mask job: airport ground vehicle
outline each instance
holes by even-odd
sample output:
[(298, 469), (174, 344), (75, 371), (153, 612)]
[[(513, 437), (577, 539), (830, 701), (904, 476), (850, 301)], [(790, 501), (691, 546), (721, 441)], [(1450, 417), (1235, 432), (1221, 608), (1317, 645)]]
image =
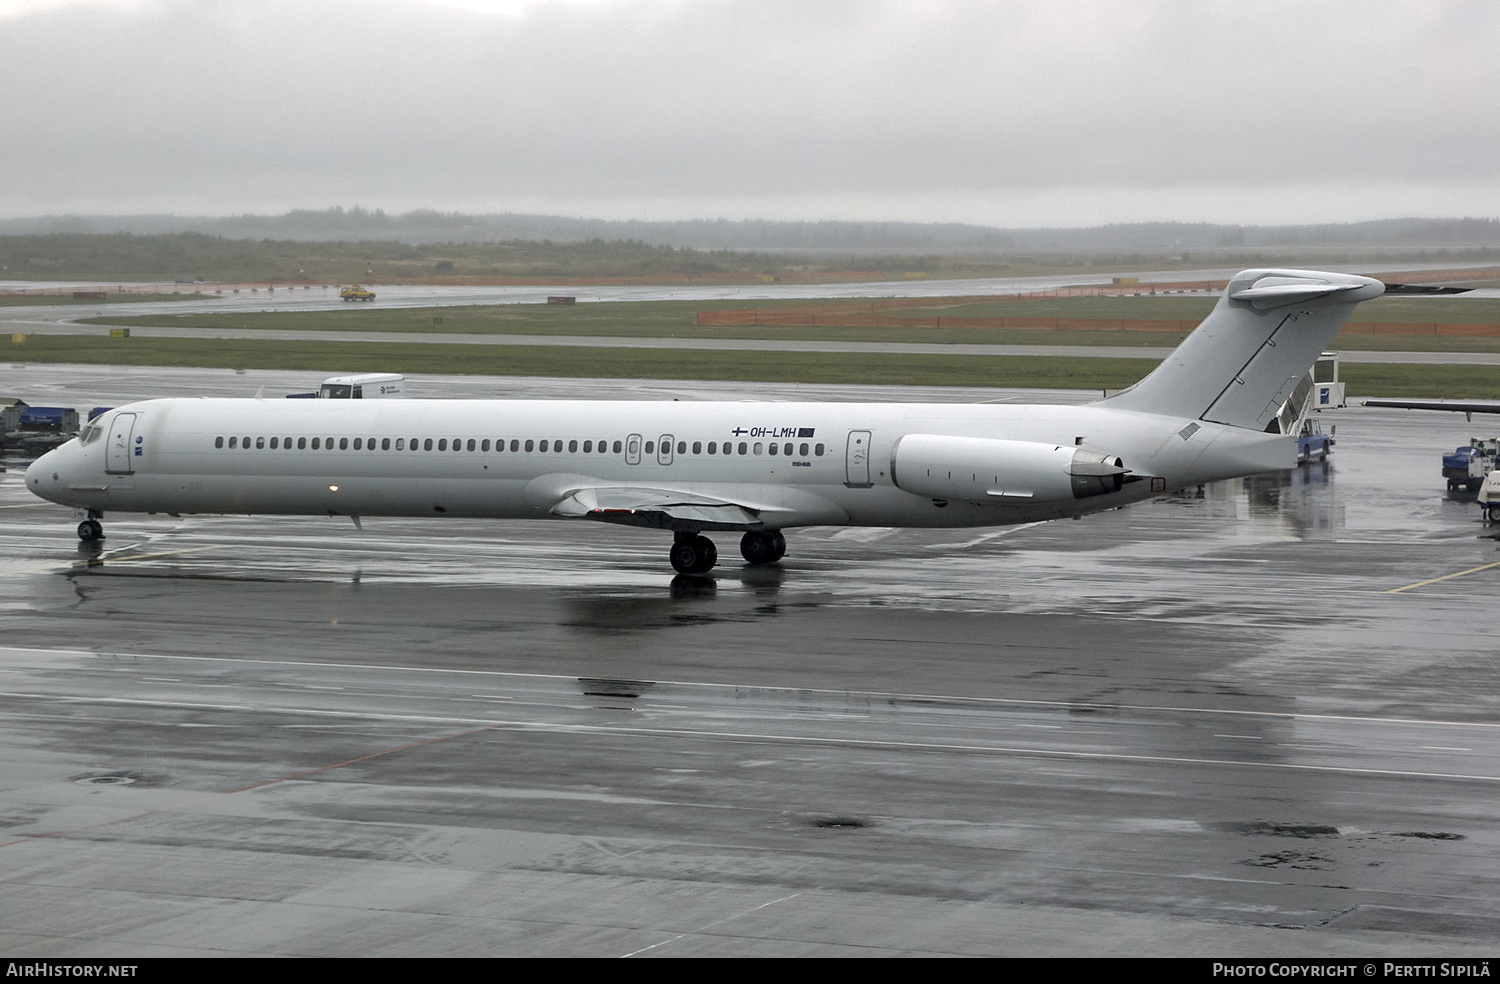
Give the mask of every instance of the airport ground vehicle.
[(355, 285), (345, 287), (340, 290), (340, 296), (342, 300), (346, 302), (353, 301), (372, 301), (377, 297), (375, 293), (360, 285)]
[(1492, 470), (1484, 479), (1479, 488), (1477, 500), (1483, 515), (1484, 520), (1487, 524), (1500, 521), (1500, 470)]
[(1282, 428), (1280, 414), (1320, 353), (1359, 303), (1384, 292), (1380, 281), (1346, 274), (1260, 269), (1237, 273), (1206, 320), (1157, 368), (1135, 386), (1089, 405), (403, 400), (151, 400), (118, 408), (27, 469), (26, 486), (41, 497), (87, 512), (79, 537), (97, 540), (105, 511), (335, 515), (457, 516), (599, 521), (672, 531), (671, 564), (680, 573), (705, 573), (718, 561), (709, 531), (737, 532), (748, 563), (775, 563), (787, 549), (783, 530), (804, 525), (971, 528), (1080, 517), (1204, 482), (1293, 467), (1298, 441)]
[(1500, 439), (1485, 439), (1473, 438), (1467, 446), (1458, 446), (1453, 453), (1444, 455), (1442, 461), (1442, 473), (1449, 491), (1465, 490), (1478, 491), (1486, 476), (1495, 470), (1497, 459), (1500, 455)]
[(1297, 447), (1297, 460), (1299, 464), (1326, 460), (1335, 442), (1331, 433), (1324, 435), (1320, 422), (1313, 419), (1304, 419), (1298, 436)]
[(402, 375), (391, 373), (368, 373), (356, 375), (333, 377), (324, 380), (317, 394), (318, 399), (393, 399), (405, 397), (405, 380)]

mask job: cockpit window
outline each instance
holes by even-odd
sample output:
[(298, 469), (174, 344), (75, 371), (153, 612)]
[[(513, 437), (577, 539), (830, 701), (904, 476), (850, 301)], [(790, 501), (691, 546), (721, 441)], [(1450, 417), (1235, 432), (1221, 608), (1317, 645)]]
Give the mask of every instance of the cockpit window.
[(87, 445), (98, 439), (102, 434), (104, 429), (101, 424), (91, 422), (82, 429), (79, 435), (79, 440), (81, 445)]

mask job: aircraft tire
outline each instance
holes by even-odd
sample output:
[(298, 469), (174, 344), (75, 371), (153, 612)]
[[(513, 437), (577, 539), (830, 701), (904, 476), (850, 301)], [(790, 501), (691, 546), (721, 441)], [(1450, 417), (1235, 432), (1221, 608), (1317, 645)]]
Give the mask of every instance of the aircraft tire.
[(77, 531), (80, 541), (90, 542), (105, 538), (102, 526), (97, 520), (88, 519), (80, 523)]
[(680, 573), (687, 574), (705, 573), (717, 563), (717, 550), (712, 541), (700, 535), (680, 539), (673, 543), (669, 556), (673, 568)]
[(707, 572), (717, 565), (717, 549), (713, 541), (700, 535), (695, 541), (700, 551), (700, 565), (697, 572)]
[(785, 541), (780, 531), (749, 531), (743, 535), (740, 546), (742, 556), (750, 565), (763, 565), (773, 563), (783, 557), (785, 550)]

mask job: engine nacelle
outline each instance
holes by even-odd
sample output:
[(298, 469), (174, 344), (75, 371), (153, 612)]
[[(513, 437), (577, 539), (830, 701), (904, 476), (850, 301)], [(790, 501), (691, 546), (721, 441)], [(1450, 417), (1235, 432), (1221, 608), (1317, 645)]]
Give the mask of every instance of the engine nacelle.
[(939, 499), (958, 499), (983, 503), (1013, 503), (1064, 502), (1120, 491), (1127, 471), (1119, 457), (1072, 446), (1060, 446), (1036, 442), (914, 434), (899, 439), (892, 453), (893, 481), (903, 491)]

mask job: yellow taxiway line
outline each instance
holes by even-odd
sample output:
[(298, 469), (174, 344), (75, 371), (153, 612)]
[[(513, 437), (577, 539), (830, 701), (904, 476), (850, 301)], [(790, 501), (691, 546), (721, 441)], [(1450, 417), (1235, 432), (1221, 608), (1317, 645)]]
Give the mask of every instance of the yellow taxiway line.
[(1385, 593), (1397, 593), (1474, 573), (1480, 571), (1500, 566), (1500, 562), (1494, 562), (1440, 577), (1422, 581), (1386, 591)]

